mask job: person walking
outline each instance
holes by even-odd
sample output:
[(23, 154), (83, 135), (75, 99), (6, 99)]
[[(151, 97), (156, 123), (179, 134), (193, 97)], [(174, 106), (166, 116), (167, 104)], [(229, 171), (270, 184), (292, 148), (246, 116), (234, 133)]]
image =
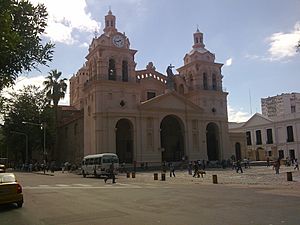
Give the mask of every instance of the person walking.
[(199, 166), (196, 160), (194, 163), (194, 172), (193, 176), (194, 178), (197, 174), (198, 179), (200, 177), (199, 172)]
[(275, 174), (279, 174), (280, 166), (280, 160), (279, 159), (275, 161), (277, 162), (274, 163)]
[(241, 161), (239, 160), (237, 160), (236, 165), (236, 171), (238, 174), (239, 170), (240, 170), (242, 174), (243, 172), (241, 164)]
[(295, 159), (294, 164), (295, 165), (294, 170), (297, 169), (299, 172), (299, 166), (298, 161), (299, 160)]
[(172, 162), (169, 164), (170, 172), (170, 177), (172, 177), (172, 174), (175, 178), (175, 168)]
[(109, 173), (107, 177), (104, 179), (105, 183), (106, 183), (108, 179), (112, 179), (112, 183), (116, 183), (115, 180), (115, 176), (114, 172), (115, 168), (114, 167), (114, 163), (110, 163), (112, 164), (110, 165), (108, 173)]

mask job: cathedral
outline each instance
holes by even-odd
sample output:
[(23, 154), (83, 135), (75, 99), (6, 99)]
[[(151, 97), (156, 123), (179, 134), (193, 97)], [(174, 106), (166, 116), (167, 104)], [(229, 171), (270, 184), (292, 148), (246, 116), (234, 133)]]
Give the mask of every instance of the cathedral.
[[(193, 36), (194, 43), (191, 50), (184, 57), (182, 66), (176, 69), (177, 73), (173, 74), (171, 64), (168, 68), (168, 76), (157, 71), (153, 63), (149, 62), (144, 70), (136, 70), (135, 54), (137, 50), (131, 49), (129, 38), (116, 28), (116, 18), (110, 10), (105, 17), (105, 27), (102, 34), (92, 40), (83, 66), (75, 75), (70, 78), (70, 107), (61, 107), (60, 146), (64, 151), (60, 151), (59, 158), (62, 160), (77, 161), (86, 155), (107, 152), (112, 152), (118, 155), (121, 163), (146, 162), (150, 164), (161, 163), (162, 161), (173, 162), (181, 161), (182, 159), (193, 160), (203, 159), (211, 161), (218, 161), (229, 158), (235, 153), (231, 146), (228, 128), (227, 103), (227, 92), (223, 90), (221, 69), (223, 64), (215, 62), (215, 55), (205, 48), (203, 34), (197, 29)], [(73, 154), (72, 158), (67, 159), (69, 154)], [(64, 118), (65, 114), (72, 115)]]

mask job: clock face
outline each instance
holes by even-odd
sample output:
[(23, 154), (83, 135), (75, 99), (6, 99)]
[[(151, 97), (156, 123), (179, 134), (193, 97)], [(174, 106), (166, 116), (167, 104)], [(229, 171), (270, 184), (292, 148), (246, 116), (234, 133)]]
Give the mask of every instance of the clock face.
[(125, 43), (124, 37), (120, 35), (115, 35), (112, 40), (114, 45), (117, 47), (123, 47)]

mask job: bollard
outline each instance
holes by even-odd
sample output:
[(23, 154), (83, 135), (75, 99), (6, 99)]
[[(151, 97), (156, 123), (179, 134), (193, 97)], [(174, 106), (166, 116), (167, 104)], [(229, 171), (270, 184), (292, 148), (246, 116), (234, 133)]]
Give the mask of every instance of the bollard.
[(135, 172), (132, 172), (132, 178), (135, 178)]
[(127, 172), (127, 178), (130, 178), (130, 172)]
[(292, 172), (287, 172), (287, 181), (293, 181), (292, 174)]
[(166, 175), (167, 174), (163, 173), (161, 175), (161, 180), (164, 181), (166, 180)]
[(154, 180), (158, 180), (158, 173), (154, 173)]
[(212, 175), (213, 180), (213, 184), (218, 184), (217, 177), (217, 175)]

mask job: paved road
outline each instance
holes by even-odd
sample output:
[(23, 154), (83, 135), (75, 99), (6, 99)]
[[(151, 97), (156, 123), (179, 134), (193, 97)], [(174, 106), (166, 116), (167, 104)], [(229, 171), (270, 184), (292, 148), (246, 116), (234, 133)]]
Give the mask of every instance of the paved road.
[[(246, 225), (250, 224), (265, 225), (280, 225), (300, 225), (300, 186), (298, 181), (292, 182), (285, 181), (285, 173), (275, 177), (271, 169), (259, 168), (246, 170), (244, 174), (237, 174), (233, 171), (227, 170), (208, 171), (205, 178), (196, 179), (189, 176), (184, 172), (177, 172), (177, 178), (167, 177), (167, 181), (153, 181), (153, 173), (143, 173), (137, 174), (136, 179), (129, 179), (122, 175), (118, 176), (117, 184), (105, 184), (102, 179), (86, 178), (73, 174), (56, 172), (53, 176), (25, 173), (15, 173), (23, 186), (25, 199), (24, 208), (18, 209), (12, 206), (0, 207), (0, 225), (95, 225), (99, 224), (126, 225), (156, 224), (169, 225), (199, 225), (203, 224), (216, 225)], [(219, 184), (211, 184), (211, 174), (218, 174)], [(294, 177), (298, 178), (299, 172), (294, 172)]]

